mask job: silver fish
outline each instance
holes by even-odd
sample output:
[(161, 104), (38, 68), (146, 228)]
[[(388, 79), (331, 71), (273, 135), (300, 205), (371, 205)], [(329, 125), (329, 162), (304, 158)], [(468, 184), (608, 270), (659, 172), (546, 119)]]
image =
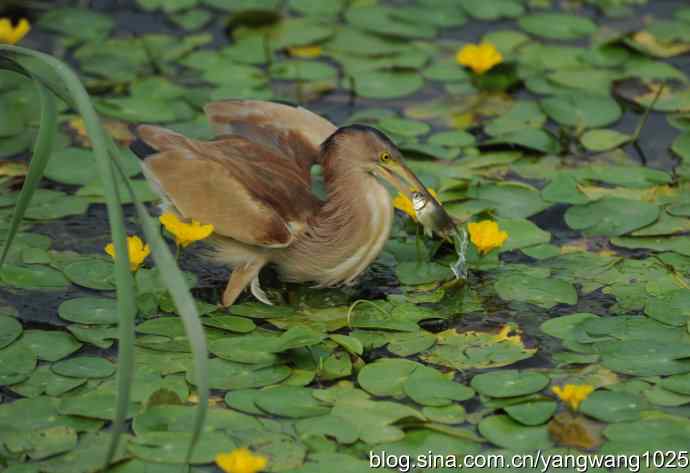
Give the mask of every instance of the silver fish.
[(456, 229), (455, 223), (442, 206), (430, 193), (424, 192), (416, 191), (412, 193), (412, 203), (418, 220), (423, 226), (426, 235), (430, 236), (435, 233), (447, 240), (452, 241), (451, 235)]

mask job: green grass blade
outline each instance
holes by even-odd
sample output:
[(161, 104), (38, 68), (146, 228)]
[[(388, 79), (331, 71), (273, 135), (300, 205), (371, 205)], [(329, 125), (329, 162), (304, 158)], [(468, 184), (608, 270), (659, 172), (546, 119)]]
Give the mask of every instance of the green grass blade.
[[(89, 97), (75, 73), (64, 63), (50, 55), (24, 48), (0, 44), (0, 52), (23, 56), (41, 64), (40, 69), (49, 68), (61, 82), (84, 121), (87, 133), (91, 141), (98, 171), (103, 187), (112, 239), (116, 251), (115, 266), (115, 276), (119, 322), (118, 361), (117, 383), (118, 389), (116, 412), (112, 427), (112, 437), (105, 460), (106, 466), (112, 460), (119, 444), (119, 440), (126, 427), (125, 423), (134, 367), (134, 319), (137, 311), (135, 299), (136, 295), (133, 278), (130, 271), (126, 238), (122, 208), (108, 150), (108, 141)], [(47, 84), (55, 84), (54, 76), (44, 78), (35, 72), (33, 75)]]
[[(195, 416), (192, 439), (187, 454), (187, 461), (189, 461), (194, 448), (201, 435), (207, 412), (209, 392), (207, 359), (208, 355), (205, 333), (199, 317), (195, 302), (189, 291), (186, 281), (177, 265), (176, 259), (172, 254), (160, 233), (159, 225), (148, 213), (145, 207), (135, 199), (134, 191), (120, 167), (118, 167), (134, 203), (146, 241), (151, 247), (152, 255), (162, 281), (168, 289), (182, 319), (185, 330), (190, 342), (194, 366), (194, 384), (196, 385), (199, 401)], [(115, 152), (113, 144), (111, 148), (115, 167), (119, 158)]]
[[(116, 276), (119, 324), (118, 396), (116, 414), (113, 424), (113, 433), (105, 465), (111, 461), (117, 449), (120, 436), (124, 430), (134, 363), (134, 319), (136, 312), (134, 284), (129, 268), (122, 212), (115, 174), (118, 167), (119, 153), (113, 152), (113, 160), (109, 160), (108, 149), (115, 151), (114, 143), (104, 133), (97, 115), (86, 92), (77, 77), (68, 66), (53, 57), (28, 49), (0, 45), (0, 53), (6, 52), (28, 56), (34, 66), (39, 61), (42, 74), (36, 74), (41, 81), (60, 97), (79, 111), (85, 123), (87, 132), (91, 140), (99, 171), (103, 183), (112, 237), (116, 253), (115, 270)], [(193, 436), (187, 454), (189, 459), (201, 434), (208, 406), (207, 348), (204, 331), (199, 319), (197, 309), (185, 280), (167, 246), (160, 235), (158, 227), (148, 214), (145, 207), (137, 199), (126, 177), (124, 182), (130, 193), (140, 218), (145, 237), (152, 249), (153, 258), (160, 271), (161, 277), (182, 317), (184, 326), (190, 341), (194, 363), (194, 375), (199, 397), (199, 405), (196, 412)], [(45, 77), (46, 67), (50, 68), (50, 77)], [(56, 77), (62, 83), (57, 85)]]
[(4, 262), (11, 245), (20, 225), (26, 210), (34, 193), (40, 182), (52, 150), (53, 143), (57, 130), (57, 116), (55, 99), (39, 80), (35, 80), (40, 100), (41, 110), (39, 129), (30, 165), (16, 204), (0, 259), (0, 268)]

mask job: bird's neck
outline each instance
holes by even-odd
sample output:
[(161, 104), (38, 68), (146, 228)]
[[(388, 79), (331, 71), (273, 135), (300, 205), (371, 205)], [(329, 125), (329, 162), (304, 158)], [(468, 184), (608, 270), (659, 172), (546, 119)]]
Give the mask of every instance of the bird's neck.
[(327, 161), (324, 165), (324, 175), (327, 198), (320, 210), (314, 217), (308, 232), (299, 244), (300, 252), (313, 254), (318, 261), (313, 279), (321, 286), (331, 286), (343, 283), (349, 284), (370, 265), (378, 255), (389, 236), (393, 218), (393, 207), (387, 190), (371, 174), (355, 169), (350, 166), (329, 166)]

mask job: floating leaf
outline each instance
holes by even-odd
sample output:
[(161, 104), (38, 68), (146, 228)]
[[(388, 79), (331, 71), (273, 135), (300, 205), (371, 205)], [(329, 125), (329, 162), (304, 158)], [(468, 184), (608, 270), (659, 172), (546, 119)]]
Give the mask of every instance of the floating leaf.
[(505, 300), (512, 300), (528, 302), (544, 308), (549, 309), (558, 304), (566, 304), (573, 305), (577, 303), (577, 293), (573, 285), (563, 280), (552, 278), (547, 279), (532, 276), (525, 274), (509, 274), (498, 278), (495, 284), (496, 291), (501, 298)]
[(567, 40), (570, 39), (575, 39), (593, 34), (597, 28), (595, 24), (587, 17), (555, 13), (539, 13), (520, 17), (518, 21), (521, 28), (530, 33), (542, 37)]
[(565, 222), (573, 229), (581, 230), (590, 235), (619, 236), (650, 224), (658, 218), (659, 208), (655, 205), (650, 203), (613, 197), (606, 197), (594, 202), (569, 208), (565, 215)]
[(537, 449), (543, 449), (551, 447), (551, 442), (546, 426), (524, 426), (514, 421), (507, 416), (503, 415), (498, 415), (485, 418), (480, 422), (478, 427), (481, 435), (494, 444), (507, 449), (515, 451), (531, 451)]
[(480, 374), (474, 377), (471, 382), (471, 386), (481, 394), (499, 398), (520, 396), (537, 392), (545, 388), (549, 382), (549, 378), (541, 373), (533, 372), (519, 372), (516, 370), (502, 370), (502, 371)]
[(452, 329), (437, 334), (437, 345), (420, 356), (425, 361), (461, 370), (472, 368), (478, 368), (499, 367), (509, 365), (523, 359), (529, 358), (536, 353), (536, 349), (526, 348), (518, 335), (506, 336), (505, 331), (498, 334), (486, 332), (470, 332), (459, 333)]
[(115, 371), (115, 367), (111, 362), (104, 358), (89, 356), (81, 356), (61, 361), (53, 364), (52, 369), (55, 373), (63, 376), (79, 378), (103, 378), (111, 376)]

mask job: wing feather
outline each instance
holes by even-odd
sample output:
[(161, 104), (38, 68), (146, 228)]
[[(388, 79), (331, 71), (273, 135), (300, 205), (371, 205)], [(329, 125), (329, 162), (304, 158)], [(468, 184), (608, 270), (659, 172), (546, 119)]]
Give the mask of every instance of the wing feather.
[(312, 165), (318, 162), (320, 155), (320, 145), (337, 129), (334, 124), (322, 117), (304, 108), (272, 102), (252, 100), (228, 100), (209, 103), (205, 107), (205, 111), (217, 136), (238, 135), (269, 148), (282, 155), (298, 163), (302, 172), (308, 174)]
[(284, 247), (290, 245), (309, 217), (321, 204), (311, 192), (309, 176), (305, 176), (296, 162), (276, 153), (271, 149), (239, 136), (232, 136), (212, 142), (200, 142), (160, 127), (143, 125), (138, 130), (141, 139), (160, 152), (149, 157), (144, 162), (145, 174), (158, 190), (164, 199), (170, 202), (183, 217), (214, 224), (216, 233), (253, 245), (272, 247)]

